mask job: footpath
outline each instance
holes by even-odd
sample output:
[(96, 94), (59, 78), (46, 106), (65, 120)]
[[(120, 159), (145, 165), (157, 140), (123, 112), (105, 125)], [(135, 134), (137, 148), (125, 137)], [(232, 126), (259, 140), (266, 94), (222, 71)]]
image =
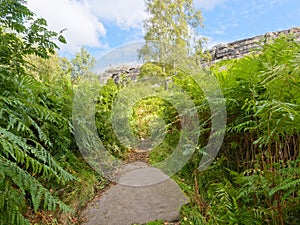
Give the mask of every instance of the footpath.
[(158, 169), (148, 165), (143, 154), (136, 153), (136, 154), (130, 156), (128, 164), (122, 169), (118, 176), (118, 182), (88, 204), (81, 217), (85, 219), (82, 225), (121, 225), (144, 224), (151, 221), (160, 220), (171, 222), (175, 222), (168, 224), (179, 224), (175, 221), (180, 221), (180, 208), (189, 202), (187, 198), (177, 184), (170, 178)]

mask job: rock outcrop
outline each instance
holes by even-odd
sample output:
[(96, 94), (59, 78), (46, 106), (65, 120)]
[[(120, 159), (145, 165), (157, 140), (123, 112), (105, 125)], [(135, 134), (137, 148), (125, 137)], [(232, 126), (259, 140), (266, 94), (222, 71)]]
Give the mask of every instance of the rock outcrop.
[(140, 162), (135, 162), (137, 163), (129, 164), (120, 177), (120, 182), (102, 194), (101, 197), (94, 200), (90, 203), (81, 216), (87, 220), (82, 225), (120, 225), (143, 224), (151, 221), (158, 220), (168, 221), (171, 222), (180, 220), (180, 210), (181, 206), (186, 204), (190, 201), (183, 193), (179, 187), (174, 181), (157, 169), (148, 166)]
[(300, 27), (296, 27), (298, 28), (293, 28), (286, 30), (275, 32), (269, 32), (263, 35), (253, 37), (225, 44), (220, 44), (213, 47), (212, 49), (208, 50), (208, 52), (211, 56), (211, 63), (214, 63), (223, 60), (229, 59), (240, 58), (250, 53), (254, 50), (255, 51), (260, 51), (263, 45), (264, 44), (278, 37), (283, 34), (288, 35), (292, 35), (296, 40), (300, 41)]
[[(100, 74), (100, 82), (107, 82), (105, 81), (109, 78), (112, 78), (116, 84), (118, 84), (125, 81), (125, 82), (131, 80), (135, 80), (138, 75), (139, 75), (140, 71), (141, 65), (137, 65), (133, 66), (124, 65), (116, 68), (110, 68), (103, 73)], [(125, 76), (122, 76), (123, 75)]]
[[(263, 35), (256, 36), (254, 37), (236, 41), (229, 43), (225, 43), (219, 44), (207, 51), (211, 57), (211, 61), (208, 63), (203, 61), (203, 65), (209, 65), (215, 63), (219, 61), (228, 59), (241, 58), (246, 55), (254, 51), (259, 52), (262, 48), (263, 44), (267, 43), (283, 34), (287, 35), (291, 35), (295, 40), (300, 41), (300, 27), (296, 27), (291, 29), (275, 32), (269, 32)], [(100, 80), (106, 80), (110, 77), (114, 79), (115, 83), (119, 83), (122, 82), (122, 79), (128, 80), (135, 80), (139, 73), (141, 65), (137, 65), (133, 66), (124, 65), (117, 68), (110, 68), (104, 72), (101, 76)]]

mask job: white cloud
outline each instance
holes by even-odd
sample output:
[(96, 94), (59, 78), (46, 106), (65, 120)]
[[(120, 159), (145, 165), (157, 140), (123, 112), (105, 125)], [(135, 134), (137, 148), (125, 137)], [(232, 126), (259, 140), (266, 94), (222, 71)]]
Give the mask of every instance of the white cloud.
[(49, 1), (43, 0), (28, 0), (28, 8), (34, 12), (40, 17), (44, 18), (48, 21), (49, 28), (55, 31), (59, 31), (66, 28), (68, 30), (63, 33), (67, 40), (68, 44), (60, 46), (62, 51), (70, 52), (71, 53), (78, 52), (83, 45), (91, 47), (106, 47), (99, 41), (99, 37), (104, 37), (106, 33), (106, 29), (103, 25), (98, 19), (91, 11), (87, 2), (80, 2), (73, 0), (53, 0)]
[(194, 2), (196, 7), (200, 7), (198, 8), (206, 10), (211, 10), (215, 8), (217, 5), (221, 4), (226, 0), (195, 0)]
[(146, 16), (144, 0), (87, 0), (92, 9), (95, 14), (102, 20), (106, 20), (110, 22), (116, 23), (121, 29), (125, 30), (129, 28), (137, 28), (142, 29), (143, 20), (147, 17)]
[[(129, 38), (133, 40), (140, 40), (143, 33), (143, 21), (147, 16), (145, 8), (144, 0), (53, 0), (49, 1), (43, 0), (28, 0), (28, 7), (39, 16), (45, 18), (47, 21), (50, 29), (57, 31), (67, 28), (64, 34), (68, 43), (67, 45), (61, 45), (61, 49), (63, 52), (74, 53), (79, 51), (81, 46), (84, 46), (106, 50), (109, 48), (107, 44), (103, 44), (100, 40), (105, 40), (106, 30), (103, 23), (108, 24), (115, 24), (124, 31), (134, 27), (133, 33)], [(196, 7), (205, 10), (211, 10), (215, 7), (225, 2), (227, 0), (195, 0), (194, 2)], [(128, 41), (128, 36), (124, 38)]]
[(207, 41), (207, 42), (205, 43), (204, 50), (208, 50), (211, 49), (217, 45), (227, 43), (226, 41), (218, 40), (211, 37), (206, 37)]

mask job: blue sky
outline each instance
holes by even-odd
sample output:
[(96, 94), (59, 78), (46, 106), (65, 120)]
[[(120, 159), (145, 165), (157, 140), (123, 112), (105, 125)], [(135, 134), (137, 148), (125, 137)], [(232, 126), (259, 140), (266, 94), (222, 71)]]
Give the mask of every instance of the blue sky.
[[(47, 0), (28, 0), (28, 7), (39, 16), (46, 19), (50, 28), (57, 31), (67, 28), (67, 30), (64, 34), (67, 39), (68, 44), (61, 47), (59, 54), (63, 56), (72, 57), (83, 46), (89, 50), (93, 56), (97, 58), (117, 47), (130, 42), (139, 41), (143, 40), (143, 20), (147, 17), (143, 0)], [(199, 30), (200, 35), (208, 38), (208, 46), (210, 47), (216, 44), (229, 42), (262, 34), (271, 31), (277, 31), (300, 26), (300, 0), (194, 0), (195, 7), (201, 10), (204, 18), (204, 28)]]

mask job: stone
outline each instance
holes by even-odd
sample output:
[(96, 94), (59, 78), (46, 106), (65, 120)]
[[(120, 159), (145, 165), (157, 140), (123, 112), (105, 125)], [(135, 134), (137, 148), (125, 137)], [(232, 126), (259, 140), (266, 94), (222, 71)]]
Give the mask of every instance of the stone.
[(176, 183), (166, 175), (159, 170), (142, 163), (138, 164), (135, 164), (127, 166), (121, 174), (119, 179), (120, 183), (114, 186), (102, 194), (100, 198), (93, 201), (86, 209), (81, 216), (88, 220), (82, 224), (85, 225), (121, 225), (142, 224), (159, 219), (170, 222), (176, 221), (180, 221), (180, 211), (181, 207), (189, 202), (187, 198)]
[(140, 72), (141, 65), (136, 65), (135, 67), (131, 67), (126, 65), (123, 65), (116, 68), (110, 68), (103, 72), (99, 74), (98, 74), (100, 78), (99, 80), (103, 82), (101, 83), (105, 83), (108, 80), (106, 79), (112, 78), (116, 84), (120, 84), (118, 83), (122, 82), (121, 76), (124, 74), (126, 74), (126, 82), (130, 80), (135, 81), (136, 79), (136, 78)]
[[(206, 51), (211, 55), (211, 62), (203, 61), (202, 63), (202, 67), (206, 67), (222, 60), (229, 59), (241, 58), (252, 52), (254, 50), (259, 51), (264, 43), (269, 43), (273, 39), (278, 37), (282, 34), (290, 34), (294, 36), (295, 40), (300, 41), (300, 27), (291, 28), (291, 29), (275, 32), (269, 32), (263, 35), (256, 36), (254, 37), (236, 41), (229, 43), (225, 43), (219, 44)], [(122, 74), (127, 74), (127, 78), (126, 81), (135, 81), (137, 78), (140, 72), (141, 65), (132, 66), (125, 65), (115, 68), (111, 68), (107, 70), (103, 73), (99, 74), (99, 79), (103, 84), (109, 78), (113, 78), (116, 84), (119, 84), (121, 80), (120, 78)]]
[(205, 66), (212, 64), (225, 59), (230, 59), (239, 58), (244, 56), (248, 54), (253, 50), (259, 51), (262, 47), (262, 44), (267, 43), (269, 43), (274, 39), (278, 37), (283, 34), (290, 34), (294, 36), (295, 40), (300, 41), (300, 29), (299, 27), (295, 27), (290, 29), (276, 32), (269, 32), (263, 35), (256, 36), (254, 37), (236, 41), (235, 42), (227, 43), (220, 44), (215, 46), (211, 49), (206, 51), (211, 55), (212, 61), (207, 64), (205, 62)]

